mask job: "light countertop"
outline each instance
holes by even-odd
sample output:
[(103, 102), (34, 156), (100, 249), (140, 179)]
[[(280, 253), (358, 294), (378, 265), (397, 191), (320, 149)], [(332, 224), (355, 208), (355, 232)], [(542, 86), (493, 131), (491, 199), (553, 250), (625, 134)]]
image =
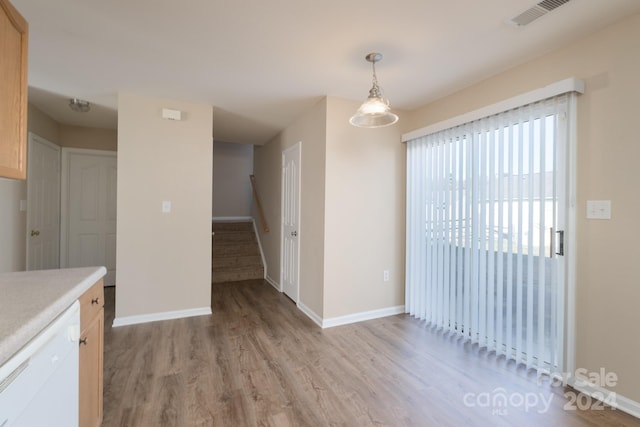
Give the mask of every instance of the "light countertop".
[(104, 267), (82, 268), (64, 269), (9, 273), (0, 274), (0, 366), (4, 363), (64, 311), (88, 289), (107, 273)]

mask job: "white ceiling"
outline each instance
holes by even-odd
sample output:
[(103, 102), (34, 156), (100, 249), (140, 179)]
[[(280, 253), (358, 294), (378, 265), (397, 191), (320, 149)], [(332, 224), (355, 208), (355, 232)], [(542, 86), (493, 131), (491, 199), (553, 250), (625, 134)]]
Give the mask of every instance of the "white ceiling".
[[(630, 14), (640, 13), (640, 0), (572, 0), (525, 27), (515, 27), (506, 22), (540, 0), (314, 0), (132, 0), (11, 0), (30, 23), (29, 101), (61, 123), (102, 128), (117, 128), (117, 92), (209, 104), (214, 108), (214, 138), (221, 141), (264, 144), (325, 94), (360, 101), (365, 99), (371, 84), (371, 68), (363, 56), (372, 51), (382, 52), (384, 59), (376, 67), (381, 86), (395, 109), (411, 110), (575, 40)], [(73, 113), (67, 106), (70, 96), (91, 101), (93, 108), (88, 114)]]

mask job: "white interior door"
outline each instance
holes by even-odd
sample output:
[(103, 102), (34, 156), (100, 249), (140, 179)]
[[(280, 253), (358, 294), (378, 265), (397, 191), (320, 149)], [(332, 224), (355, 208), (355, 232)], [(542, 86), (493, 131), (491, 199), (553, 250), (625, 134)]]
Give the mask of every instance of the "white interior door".
[(105, 266), (108, 271), (104, 279), (104, 285), (115, 285), (116, 273), (116, 218), (117, 158), (115, 152), (93, 150), (65, 149), (63, 151), (63, 203), (62, 266), (69, 267)]
[(299, 247), (300, 187), (301, 143), (299, 142), (293, 146), (283, 151), (282, 158), (282, 219), (281, 266), (281, 281), (284, 293), (294, 301), (298, 302), (299, 282)]
[(34, 134), (29, 133), (28, 146), (27, 211), (27, 270), (55, 269), (59, 268), (60, 218), (60, 147)]

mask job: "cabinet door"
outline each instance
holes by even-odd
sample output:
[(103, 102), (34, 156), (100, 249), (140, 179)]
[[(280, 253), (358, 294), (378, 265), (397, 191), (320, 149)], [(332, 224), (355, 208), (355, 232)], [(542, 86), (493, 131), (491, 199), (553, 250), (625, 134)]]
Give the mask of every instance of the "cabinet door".
[(27, 23), (8, 0), (0, 0), (0, 50), (2, 58), (0, 62), (0, 177), (26, 179), (27, 109), (27, 57), (28, 27)]
[(80, 427), (95, 427), (100, 425), (102, 420), (103, 394), (103, 334), (104, 320), (103, 309), (100, 312), (82, 334), (79, 352), (79, 362), (80, 366), (79, 377), (79, 409)]

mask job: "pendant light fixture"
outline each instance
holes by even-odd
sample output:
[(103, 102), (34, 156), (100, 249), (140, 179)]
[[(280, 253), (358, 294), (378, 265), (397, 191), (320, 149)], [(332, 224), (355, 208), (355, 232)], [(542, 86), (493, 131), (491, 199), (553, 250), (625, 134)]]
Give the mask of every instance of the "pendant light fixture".
[(353, 126), (368, 128), (374, 128), (392, 125), (398, 121), (398, 116), (391, 112), (389, 102), (382, 96), (382, 91), (378, 85), (375, 69), (375, 63), (382, 59), (381, 53), (369, 53), (365, 58), (367, 61), (372, 63), (373, 75), (373, 85), (369, 92), (368, 98), (360, 107), (354, 115), (349, 121)]

